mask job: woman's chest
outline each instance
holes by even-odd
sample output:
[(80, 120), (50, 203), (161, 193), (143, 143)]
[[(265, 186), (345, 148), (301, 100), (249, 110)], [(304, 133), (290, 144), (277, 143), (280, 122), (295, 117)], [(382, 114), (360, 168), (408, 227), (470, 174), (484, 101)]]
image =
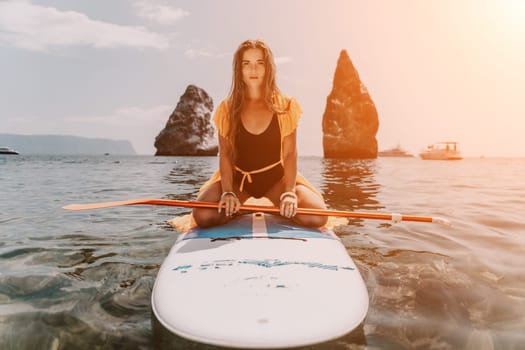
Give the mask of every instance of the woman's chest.
[(244, 110), (241, 115), (241, 121), (244, 128), (250, 133), (256, 135), (262, 134), (270, 125), (272, 121), (273, 115), (271, 111), (259, 109), (250, 109), (248, 110)]

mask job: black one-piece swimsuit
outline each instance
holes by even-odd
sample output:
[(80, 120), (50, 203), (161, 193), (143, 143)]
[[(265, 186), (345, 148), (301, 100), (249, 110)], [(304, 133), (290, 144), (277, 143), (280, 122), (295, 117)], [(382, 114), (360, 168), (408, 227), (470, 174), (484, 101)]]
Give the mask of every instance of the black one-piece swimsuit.
[[(275, 113), (270, 123), (266, 130), (260, 134), (253, 134), (246, 130), (241, 121), (236, 144), (237, 152), (236, 167), (243, 171), (236, 170), (234, 179), (237, 184), (243, 183), (243, 191), (256, 198), (264, 196), (274, 185), (280, 181), (284, 174), (284, 169), (281, 161), (281, 133), (277, 117)], [(246, 176), (242, 171), (249, 173), (255, 171), (271, 166), (272, 164), (276, 165), (262, 172), (250, 174), (252, 182), (246, 181)]]

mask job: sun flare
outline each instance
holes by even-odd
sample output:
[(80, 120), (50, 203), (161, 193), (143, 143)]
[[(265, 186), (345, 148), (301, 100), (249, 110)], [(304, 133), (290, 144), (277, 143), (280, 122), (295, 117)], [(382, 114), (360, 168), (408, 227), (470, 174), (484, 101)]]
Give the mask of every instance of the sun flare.
[(519, 0), (505, 0), (498, 4), (501, 8), (502, 20), (502, 24), (510, 26), (514, 29), (522, 32), (525, 31), (525, 1)]

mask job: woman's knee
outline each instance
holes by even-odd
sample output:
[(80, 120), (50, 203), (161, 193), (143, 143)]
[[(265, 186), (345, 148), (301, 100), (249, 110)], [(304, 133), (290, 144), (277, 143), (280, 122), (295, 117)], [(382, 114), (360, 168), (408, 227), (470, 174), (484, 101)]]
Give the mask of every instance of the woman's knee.
[(294, 219), (295, 222), (300, 225), (310, 227), (321, 227), (326, 225), (328, 219), (326, 216), (310, 215), (297, 215)]
[(205, 227), (209, 227), (218, 225), (222, 223), (223, 219), (222, 215), (218, 213), (216, 209), (210, 209), (194, 208), (192, 214), (194, 219), (197, 226), (204, 228)]
[[(202, 227), (208, 227), (217, 225), (221, 223), (221, 216), (216, 209), (200, 208), (194, 208), (192, 212), (193, 217), (197, 226)], [(217, 182), (210, 185), (210, 187), (203, 191), (197, 198), (198, 201), (213, 202), (217, 202), (220, 196), (221, 191), (220, 182)]]
[(210, 216), (206, 209), (202, 209), (194, 208), (192, 212), (192, 215), (198, 227), (203, 227), (210, 221)]
[[(303, 208), (309, 208), (313, 209), (326, 210), (326, 206), (323, 198), (309, 188), (305, 186), (298, 186), (297, 190), (299, 199), (298, 207)], [(327, 224), (328, 218), (327, 216), (317, 215), (297, 215), (295, 221), (299, 224), (304, 226), (317, 227), (321, 227)]]

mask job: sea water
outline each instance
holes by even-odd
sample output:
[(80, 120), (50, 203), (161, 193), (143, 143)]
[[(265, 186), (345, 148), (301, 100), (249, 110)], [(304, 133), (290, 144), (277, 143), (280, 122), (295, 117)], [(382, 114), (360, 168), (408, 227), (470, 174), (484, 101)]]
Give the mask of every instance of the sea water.
[[(381, 158), (369, 160), (328, 160), (317, 157), (299, 157), (299, 170), (320, 189), (330, 209), (443, 217), (453, 223), (449, 228), (440, 224), (352, 219), (339, 222), (336, 231), (359, 268), (369, 292), (370, 308), (362, 328), (363, 337), (342, 339), (335, 346), (341, 349), (521, 349), (525, 346), (525, 179), (525, 159), (475, 158), (458, 161), (425, 161), (415, 158)], [(179, 234), (166, 223), (168, 219), (188, 213), (189, 209), (155, 206), (132, 206), (77, 212), (63, 211), (61, 207), (68, 204), (112, 201), (137, 198), (195, 199), (198, 189), (217, 167), (217, 157), (83, 156), (0, 156), (0, 349), (151, 349), (154, 343), (151, 327), (150, 296), (158, 269)], [(348, 301), (340, 301), (342, 309)]]

